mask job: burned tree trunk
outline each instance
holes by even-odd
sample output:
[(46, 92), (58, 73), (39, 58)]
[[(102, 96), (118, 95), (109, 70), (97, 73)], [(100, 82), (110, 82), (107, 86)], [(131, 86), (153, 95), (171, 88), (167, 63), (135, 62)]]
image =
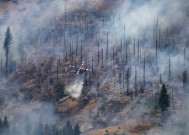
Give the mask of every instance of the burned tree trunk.
[(123, 76), (123, 92), (125, 89), (125, 78), (124, 73), (125, 75), (125, 69), (123, 69), (123, 74), (122, 72)]
[(138, 49), (137, 58), (137, 62), (139, 62), (139, 54), (140, 50), (139, 39), (138, 40)]
[(169, 65), (168, 70), (169, 68), (168, 75), (168, 79), (170, 82), (171, 78), (171, 62), (169, 57)]
[(82, 47), (83, 41), (82, 40), (82, 35), (81, 38), (81, 45), (80, 52), (81, 50), (80, 56), (81, 54), (80, 59), (82, 64), (82, 60), (83, 54), (82, 55), (83, 51), (82, 49), (84, 49)]
[(174, 52), (175, 45), (175, 41), (174, 32), (173, 33), (173, 42), (172, 53)]
[(127, 97), (129, 94), (129, 82), (130, 74), (130, 70), (131, 69), (127, 68), (127, 74), (126, 72), (127, 79), (126, 77), (127, 81), (126, 79), (127, 83)]
[(134, 39), (134, 58), (135, 56), (135, 37)]
[(100, 60), (100, 55), (99, 44), (99, 40), (98, 43), (98, 64)]
[(156, 48), (155, 46), (156, 52), (156, 63), (158, 63), (158, 45), (157, 34), (156, 35)]
[(145, 90), (145, 83), (146, 79), (145, 81), (146, 74), (145, 73), (146, 63), (145, 56), (144, 54), (144, 58), (143, 71), (143, 87)]
[(118, 77), (119, 81), (120, 89), (121, 91), (121, 86), (122, 80), (121, 82), (122, 78), (121, 67), (119, 67), (119, 79)]
[(71, 33), (70, 34), (70, 52), (69, 56), (71, 56), (72, 52), (72, 44)]
[(135, 84), (134, 82), (135, 88), (135, 96), (137, 96), (137, 71), (135, 67)]
[(186, 92), (186, 88), (187, 78), (188, 74), (187, 76), (187, 72), (186, 69), (183, 73), (183, 91)]
[(76, 56), (77, 58), (78, 50), (78, 44), (79, 40), (78, 42), (79, 38), (78, 40), (78, 35), (77, 33), (77, 37), (76, 46)]
[(93, 59), (92, 60), (92, 74), (94, 71)]
[(59, 64), (57, 60), (57, 68), (56, 72), (57, 70), (57, 76), (56, 78), (57, 82), (57, 86), (58, 84), (59, 72)]
[(2, 58), (1, 60), (1, 78), (3, 74), (2, 62)]
[(185, 64), (186, 54), (186, 48), (184, 48), (184, 69), (186, 64), (186, 62)]
[(163, 82), (161, 74), (159, 76), (159, 83), (162, 84)]
[(108, 36), (108, 31), (107, 34), (107, 41), (106, 54), (106, 60), (108, 60), (108, 51), (109, 47)]
[(102, 54), (102, 66), (101, 66), (103, 69), (103, 49), (101, 50)]

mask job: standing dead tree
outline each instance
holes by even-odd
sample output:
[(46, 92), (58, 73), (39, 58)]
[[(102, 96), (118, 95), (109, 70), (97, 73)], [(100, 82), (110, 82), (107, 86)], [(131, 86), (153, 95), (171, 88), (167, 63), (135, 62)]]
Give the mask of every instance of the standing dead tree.
[(129, 95), (129, 90), (130, 78), (130, 70), (131, 69), (127, 68), (126, 75), (127, 88), (127, 95)]
[(108, 36), (108, 31), (107, 33), (107, 41), (106, 54), (106, 60), (108, 60), (108, 52), (109, 46), (109, 42), (108, 39), (109, 41)]
[(102, 55), (101, 59), (102, 63), (101, 67), (102, 69), (104, 64), (103, 61), (103, 48), (101, 51)]
[(171, 78), (171, 61), (169, 57), (169, 61), (168, 72), (168, 79), (170, 82)]
[(137, 71), (135, 67), (135, 80), (134, 84), (135, 90), (135, 96), (137, 96)]
[(186, 87), (187, 79), (188, 74), (187, 76), (187, 72), (186, 69), (183, 73), (183, 79), (182, 77), (183, 81), (183, 91), (187, 92), (186, 91)]
[(81, 35), (81, 40), (80, 53), (80, 61), (82, 64), (83, 54), (83, 42), (82, 37)]
[(144, 58), (143, 69), (143, 87), (145, 90), (146, 77), (146, 59), (144, 54)]

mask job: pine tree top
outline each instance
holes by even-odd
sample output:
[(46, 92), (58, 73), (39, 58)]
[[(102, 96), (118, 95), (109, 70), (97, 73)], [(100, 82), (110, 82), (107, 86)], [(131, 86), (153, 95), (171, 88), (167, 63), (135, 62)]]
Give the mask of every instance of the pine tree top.
[(9, 26), (8, 26), (6, 31), (5, 34), (4, 46), (3, 46), (6, 52), (7, 55), (9, 53), (9, 49), (12, 42), (12, 37)]

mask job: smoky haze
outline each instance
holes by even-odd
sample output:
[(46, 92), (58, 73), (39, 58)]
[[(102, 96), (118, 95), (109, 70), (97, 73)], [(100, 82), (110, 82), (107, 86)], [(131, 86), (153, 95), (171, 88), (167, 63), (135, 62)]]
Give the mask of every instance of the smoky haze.
[[(143, 0), (141, 1), (137, 0), (133, 1), (131, 0), (121, 1), (119, 6), (112, 10), (104, 11), (101, 17), (92, 12), (98, 10), (100, 5), (105, 1), (99, 0), (92, 1), (84, 0), (79, 1), (75, 0), (68, 1), (56, 0), (52, 1), (48, 0), (44, 2), (37, 1), (31, 2), (20, 1), (4, 13), (5, 19), (1, 21), (0, 34), (0, 41), (3, 46), (4, 36), (7, 26), (10, 26), (13, 38), (13, 42), (10, 49), (10, 59), (16, 62), (17, 66), (32, 63), (37, 67), (46, 59), (53, 57), (53, 65), (57, 65), (55, 61), (59, 59), (63, 60), (67, 57), (71, 57), (76, 52), (75, 48), (82, 45), (83, 49), (83, 61), (86, 61), (92, 70), (92, 58), (94, 61), (94, 71), (101, 71), (101, 63), (104, 62), (104, 66), (108, 66), (107, 71), (101, 73), (98, 82), (103, 82), (101, 88), (113, 76), (112, 69), (123, 68), (125, 72), (130, 68), (131, 75), (129, 80), (130, 82), (129, 91), (134, 90), (135, 84), (135, 77), (137, 72), (137, 87), (145, 84), (147, 90), (157, 92), (153, 85), (159, 82), (160, 74), (163, 80), (169, 87), (169, 92), (174, 91), (174, 97), (177, 94), (184, 94), (182, 85), (182, 72), (188, 69), (188, 44), (189, 30), (188, 26), (189, 4), (188, 0)], [(83, 79), (75, 79), (71, 84), (66, 84), (65, 88), (66, 92), (74, 98), (78, 99), (82, 95), (83, 83)], [(23, 104), (22, 110), (30, 110), (22, 113), (25, 115), (29, 115), (29, 119), (37, 119), (32, 122), (34, 126), (36, 121), (40, 119), (41, 115), (35, 113), (31, 104)], [(189, 117), (183, 110), (183, 117), (178, 117), (177, 112), (173, 114), (165, 125), (169, 130), (178, 124), (169, 124), (183, 121), (184, 117)], [(42, 109), (41, 113), (49, 112), (50, 123), (56, 123), (56, 115), (53, 114), (53, 105), (47, 105), (50, 109), (47, 111)], [(6, 108), (1, 112), (4, 116), (12, 106), (20, 106), (20, 104), (10, 102)], [(103, 49), (103, 61), (97, 62), (98, 43), (100, 47), (100, 54)], [(5, 58), (3, 48), (0, 48), (0, 56), (4, 64)], [(80, 58), (81, 52), (78, 48), (78, 56), (74, 59), (79, 63), (81, 62)], [(123, 92), (127, 91), (121, 85), (117, 85), (117, 89)], [(117, 50), (117, 59), (112, 59), (113, 50)], [(162, 127), (161, 133), (171, 134)], [(14, 114), (7, 114), (13, 120)], [(107, 43), (110, 49), (107, 52)], [(180, 127), (174, 130), (181, 131)], [(76, 14), (79, 10), (82, 14)], [(74, 51), (70, 51), (70, 48), (74, 48)], [(24, 120), (19, 120), (21, 124)], [(20, 112), (16, 110), (15, 114)], [(35, 104), (43, 104), (38, 102)], [(108, 8), (106, 6), (102, 8)], [(115, 73), (117, 75), (119, 71)], [(121, 82), (125, 81), (121, 79)], [(186, 124), (186, 130), (188, 125)], [(155, 132), (153, 130), (149, 132)]]

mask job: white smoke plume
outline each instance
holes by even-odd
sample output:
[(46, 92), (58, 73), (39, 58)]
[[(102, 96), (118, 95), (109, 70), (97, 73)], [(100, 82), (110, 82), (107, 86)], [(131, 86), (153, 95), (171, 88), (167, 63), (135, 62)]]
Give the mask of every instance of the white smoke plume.
[(70, 94), (72, 98), (78, 99), (81, 95), (83, 87), (84, 81), (83, 83), (83, 79), (76, 79), (75, 81), (66, 87), (66, 92)]

